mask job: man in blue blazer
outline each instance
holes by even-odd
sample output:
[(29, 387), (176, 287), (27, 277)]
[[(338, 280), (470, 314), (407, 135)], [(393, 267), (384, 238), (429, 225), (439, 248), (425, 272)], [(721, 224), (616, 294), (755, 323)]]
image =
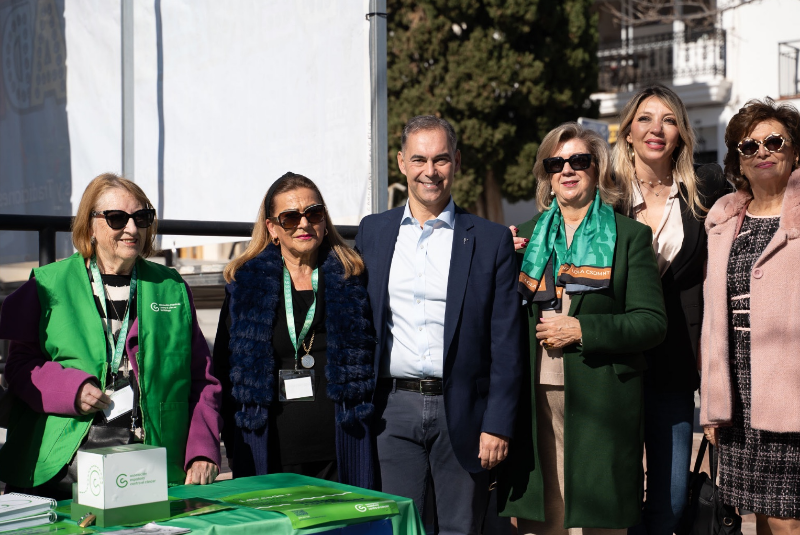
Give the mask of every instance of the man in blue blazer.
[(472, 215), (454, 205), (450, 192), (461, 158), (454, 129), (447, 121), (431, 116), (413, 117), (403, 130), (401, 150), (397, 157), (399, 168), (408, 180), (408, 205), (362, 219), (355, 245), (366, 262), (369, 294), (378, 340), (375, 361), (377, 384), (375, 398), (377, 447), (383, 491), (412, 498), (422, 512), (428, 480), (432, 476), (440, 533), (479, 533), (487, 505), (490, 469), (506, 458), (515, 418), (521, 366), (519, 297), (516, 290), (518, 273), (509, 229)]

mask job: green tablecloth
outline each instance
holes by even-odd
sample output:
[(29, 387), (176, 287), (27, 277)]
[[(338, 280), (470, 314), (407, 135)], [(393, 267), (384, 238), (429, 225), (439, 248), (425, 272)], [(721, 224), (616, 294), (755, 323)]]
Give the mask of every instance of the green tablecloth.
[[(226, 496), (263, 489), (281, 488), (308, 485), (315, 485), (347, 490), (366, 495), (390, 498), (397, 502), (400, 514), (391, 517), (394, 535), (425, 535), (424, 525), (411, 499), (406, 498), (294, 474), (273, 474), (218, 482), (211, 485), (198, 486), (194, 485), (174, 487), (169, 490), (169, 496), (179, 498), (203, 498), (217, 500)], [(280, 513), (263, 511), (247, 508), (237, 508), (194, 517), (186, 517), (160, 523), (188, 528), (197, 534), (222, 535), (250, 535), (268, 532), (272, 535), (294, 535), (319, 533), (347, 525), (345, 522), (328, 524), (322, 527), (294, 530), (289, 519)]]

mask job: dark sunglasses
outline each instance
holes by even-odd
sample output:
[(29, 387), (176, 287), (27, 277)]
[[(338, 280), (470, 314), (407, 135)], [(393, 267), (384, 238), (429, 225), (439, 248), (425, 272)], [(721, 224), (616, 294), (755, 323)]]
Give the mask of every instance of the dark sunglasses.
[(269, 219), (278, 224), (285, 230), (290, 230), (298, 227), (304, 216), (310, 224), (317, 224), (324, 220), (325, 216), (325, 206), (321, 204), (317, 204), (308, 207), (302, 212), (295, 210), (289, 210), (282, 212), (276, 217), (270, 217)]
[(764, 148), (770, 153), (778, 152), (783, 148), (785, 141), (783, 137), (777, 133), (772, 133), (761, 141), (758, 141), (751, 138), (745, 138), (744, 140), (740, 141), (737, 147), (742, 156), (746, 158), (750, 158), (756, 155), (759, 149), (759, 146), (763, 144)]
[(129, 219), (133, 219), (137, 228), (148, 228), (153, 224), (155, 215), (155, 209), (142, 209), (130, 214), (124, 211), (120, 210), (91, 211), (92, 217), (104, 217), (106, 222), (111, 229), (118, 230), (125, 228)]
[(566, 162), (569, 162), (571, 169), (575, 171), (588, 169), (591, 165), (592, 161), (592, 155), (587, 153), (575, 154), (571, 156), (566, 160), (561, 157), (557, 157), (545, 158), (543, 161), (544, 171), (549, 174), (558, 173), (562, 171)]

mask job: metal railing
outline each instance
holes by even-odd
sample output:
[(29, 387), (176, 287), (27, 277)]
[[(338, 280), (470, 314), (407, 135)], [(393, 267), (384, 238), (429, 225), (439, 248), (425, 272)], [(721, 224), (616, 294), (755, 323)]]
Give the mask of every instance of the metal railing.
[(598, 91), (607, 92), (630, 91), (655, 82), (665, 82), (670, 83), (682, 79), (690, 79), (700, 76), (725, 76), (726, 68), (725, 56), (726, 34), (724, 29), (714, 28), (710, 29), (665, 33), (622, 41), (604, 43), (599, 46), (597, 55), (599, 64)]
[[(39, 233), (39, 265), (44, 265), (56, 261), (56, 232), (70, 232), (72, 216), (47, 216), (0, 214), (0, 231), (34, 231)], [(209, 236), (236, 237), (248, 237), (252, 235), (253, 223), (182, 220), (174, 220), (166, 219), (158, 221), (157, 234), (164, 235)], [(336, 226), (338, 232), (346, 239), (353, 240), (357, 232), (358, 226)]]
[[(34, 231), (39, 233), (39, 265), (45, 265), (56, 261), (56, 232), (71, 232), (72, 216), (47, 216), (0, 214), (0, 231)], [(182, 220), (166, 220), (158, 220), (157, 234), (165, 235), (212, 236), (235, 237), (248, 237), (252, 235), (253, 223)], [(353, 240), (358, 230), (358, 226), (337, 226), (337, 229), (344, 239)], [(0, 351), (0, 377), (4, 372), (4, 357), (7, 353), (7, 341), (0, 341), (4, 346)]]

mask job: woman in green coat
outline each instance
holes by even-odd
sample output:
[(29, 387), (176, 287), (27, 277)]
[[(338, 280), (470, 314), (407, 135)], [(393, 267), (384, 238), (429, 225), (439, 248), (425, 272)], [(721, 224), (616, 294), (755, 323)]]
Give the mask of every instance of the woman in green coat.
[(519, 287), (528, 319), (530, 355), (515, 431), (508, 459), (501, 465), (499, 479), (499, 505), (502, 515), (517, 517), (519, 534), (597, 533), (596, 527), (620, 532), (640, 521), (643, 438), (643, 398), (642, 373), (647, 365), (642, 352), (660, 343), (666, 332), (666, 319), (658, 271), (651, 244), (652, 236), (650, 228), (613, 212), (617, 194), (611, 177), (610, 154), (605, 140), (575, 123), (566, 123), (550, 132), (541, 143), (533, 171), (537, 179), (537, 202), (541, 213), (518, 228), (518, 236), (527, 240), (523, 253)]

